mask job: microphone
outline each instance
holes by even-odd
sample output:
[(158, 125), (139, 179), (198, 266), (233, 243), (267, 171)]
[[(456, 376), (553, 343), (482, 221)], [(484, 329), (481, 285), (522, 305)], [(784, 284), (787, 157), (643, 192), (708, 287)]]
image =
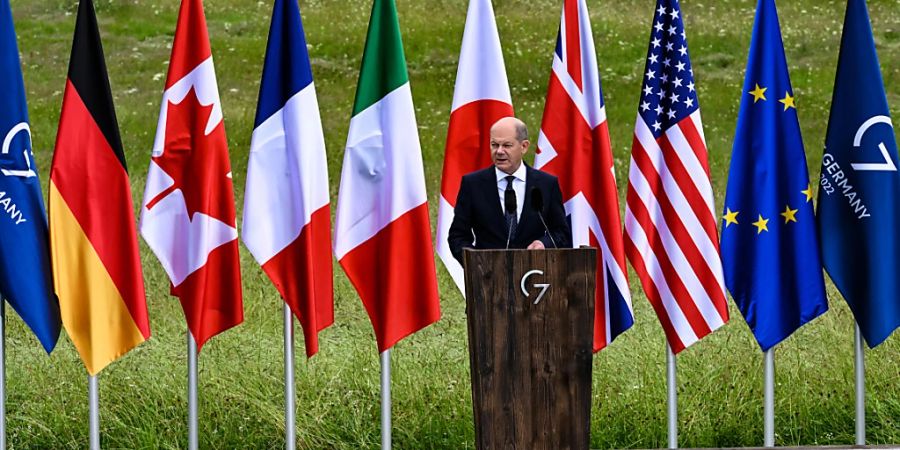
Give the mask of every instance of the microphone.
[(558, 247), (548, 227), (542, 214), (542, 212), (544, 205), (543, 199), (543, 195), (541, 190), (535, 187), (536, 188), (532, 188), (531, 195), (531, 208), (537, 213), (554, 248), (558, 248)]
[[(514, 191), (510, 189), (505, 191), (504, 198), (505, 214), (511, 214), (515, 217), (517, 214), (517, 203), (516, 196)], [(508, 234), (507, 238), (506, 249), (509, 249), (513, 224), (511, 221), (508, 227)]]

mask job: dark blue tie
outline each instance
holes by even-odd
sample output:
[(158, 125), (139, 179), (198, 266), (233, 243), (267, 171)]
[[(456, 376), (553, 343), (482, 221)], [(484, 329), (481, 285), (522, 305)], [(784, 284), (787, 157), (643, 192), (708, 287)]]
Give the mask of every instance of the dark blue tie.
[(514, 236), (516, 231), (517, 223), (517, 202), (515, 192), (513, 188), (513, 180), (516, 178), (512, 175), (505, 177), (507, 183), (504, 194), (504, 204), (506, 209), (505, 214), (506, 225), (510, 236)]

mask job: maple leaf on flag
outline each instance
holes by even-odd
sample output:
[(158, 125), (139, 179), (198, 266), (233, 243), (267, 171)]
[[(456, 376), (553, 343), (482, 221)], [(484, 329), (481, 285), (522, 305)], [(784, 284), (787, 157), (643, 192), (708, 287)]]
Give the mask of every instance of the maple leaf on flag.
[(174, 181), (172, 185), (155, 196), (146, 206), (148, 210), (176, 190), (181, 190), (189, 217), (193, 218), (195, 213), (201, 213), (236, 227), (236, 221), (231, 196), (211, 195), (212, 193), (231, 192), (230, 166), (227, 151), (216, 151), (217, 148), (225, 148), (227, 144), (223, 122), (219, 122), (215, 128), (207, 135), (205, 131), (214, 105), (202, 105), (193, 87), (179, 104), (168, 102), (164, 148), (162, 155), (151, 158)]
[(202, 0), (182, 0), (180, 8), (148, 175), (141, 217), (141, 234), (163, 267), (171, 283), (171, 294), (179, 297), (191, 335), (196, 341), (198, 352), (211, 337), (243, 322), (240, 262), (233, 190), (227, 142)]

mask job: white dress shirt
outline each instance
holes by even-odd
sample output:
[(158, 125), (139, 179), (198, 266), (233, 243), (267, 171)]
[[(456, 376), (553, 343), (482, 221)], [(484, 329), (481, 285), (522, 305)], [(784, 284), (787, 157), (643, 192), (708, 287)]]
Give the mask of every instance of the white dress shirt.
[[(526, 181), (526, 167), (523, 161), (515, 172), (511, 175), (515, 177), (512, 183), (516, 198), (517, 214), (517, 222), (520, 222), (523, 207)], [(505, 192), (507, 184), (506, 177), (510, 175), (500, 170), (495, 168), (498, 189), (499, 199), (503, 213), (505, 214)]]

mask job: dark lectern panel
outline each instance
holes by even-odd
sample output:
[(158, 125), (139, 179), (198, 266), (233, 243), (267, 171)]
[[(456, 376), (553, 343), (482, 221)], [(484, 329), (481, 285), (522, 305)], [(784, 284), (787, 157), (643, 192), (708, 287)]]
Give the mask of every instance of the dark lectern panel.
[(477, 449), (588, 449), (590, 430), (591, 371), (596, 255), (595, 248), (533, 251), (520, 250), (500, 251), (466, 251), (465, 256), (469, 343)]

